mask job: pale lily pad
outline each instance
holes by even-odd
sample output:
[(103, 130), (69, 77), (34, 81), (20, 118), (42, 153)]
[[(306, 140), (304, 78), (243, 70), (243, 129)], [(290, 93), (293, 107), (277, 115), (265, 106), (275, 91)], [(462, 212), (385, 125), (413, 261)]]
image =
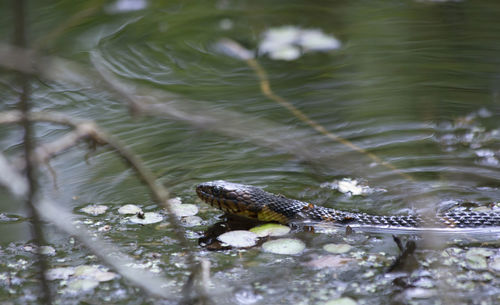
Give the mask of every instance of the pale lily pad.
[(352, 248), (352, 246), (348, 244), (337, 244), (332, 243), (328, 244), (325, 244), (323, 247), (324, 250), (331, 253), (335, 253), (337, 254), (349, 252)]
[(147, 213), (140, 214), (130, 217), (130, 222), (138, 224), (150, 224), (160, 222), (163, 220), (163, 216), (156, 212), (145, 212)]
[(338, 180), (331, 182), (321, 183), (320, 187), (333, 189), (350, 196), (365, 195), (371, 194), (375, 192), (386, 192), (386, 189), (373, 189), (368, 186), (360, 184), (360, 182), (355, 179), (347, 178), (343, 178), (342, 180)]
[(60, 268), (55, 268), (47, 270), (46, 275), (47, 279), (50, 280), (63, 279), (67, 279), (75, 273), (75, 268), (73, 267), (58, 267)]
[(251, 232), (256, 233), (258, 237), (273, 236), (280, 236), (288, 234), (290, 232), (290, 228), (287, 226), (282, 225), (278, 224), (268, 223), (269, 224), (264, 224), (250, 229)]
[(262, 246), (264, 251), (276, 254), (287, 254), (292, 255), (301, 253), (305, 248), (305, 244), (301, 241), (297, 239), (287, 238), (281, 238), (283, 239), (278, 239), (265, 242)]
[(107, 206), (101, 205), (89, 205), (79, 210), (81, 211), (88, 214), (95, 216), (100, 215), (105, 213), (108, 208)]
[(341, 297), (343, 298), (334, 299), (327, 302), (323, 305), (357, 305), (358, 303), (354, 300), (348, 297)]
[(202, 224), (202, 218), (201, 218), (197, 216), (185, 216), (187, 217), (182, 217), (181, 220), (182, 223), (187, 226), (198, 226)]
[(474, 270), (486, 270), (488, 265), (487, 264), (487, 259), (485, 253), (483, 253), (475, 248), (474, 248), (472, 249), (471, 249), (465, 253), (465, 261), (468, 268)]
[(75, 294), (87, 291), (92, 290), (98, 286), (100, 282), (94, 279), (75, 279), (71, 281), (68, 284), (66, 289), (63, 291), (67, 293), (71, 293)]
[(173, 205), (177, 205), (182, 204), (182, 201), (180, 197), (175, 197), (173, 198), (172, 198), (168, 200), (169, 204)]
[(142, 210), (139, 206), (132, 204), (127, 204), (122, 206), (118, 209), (118, 213), (121, 214), (129, 214), (134, 215), (138, 213), (142, 212)]
[(110, 272), (98, 266), (94, 265), (83, 265), (76, 268), (75, 267), (75, 271), (74, 276), (77, 277), (92, 279), (100, 282), (107, 281), (114, 279), (116, 277), (116, 273)]
[(168, 202), (176, 216), (181, 217), (192, 216), (197, 214), (199, 210), (197, 206), (193, 204), (182, 204), (181, 198), (179, 197), (175, 197), (168, 200)]
[(321, 31), (316, 29), (310, 30), (302, 30), (299, 43), (305, 51), (326, 51), (336, 49), (340, 47), (341, 45), (340, 41), (333, 37), (327, 35)]
[(55, 249), (51, 246), (41, 246), (40, 249), (40, 253), (44, 255), (52, 256), (56, 254), (56, 253)]
[(304, 53), (314, 51), (326, 51), (339, 48), (341, 44), (335, 37), (324, 34), (321, 30), (315, 29), (304, 29), (294, 26), (283, 26), (281, 27), (272, 28), (263, 33), (263, 38), (259, 46), (259, 50), (260, 54), (268, 54), (271, 59), (284, 60), (294, 60), (300, 57)]
[(173, 204), (171, 206), (175, 215), (179, 217), (192, 216), (197, 214), (198, 212), (198, 208), (196, 205), (192, 204)]
[(237, 230), (233, 231), (227, 232), (217, 237), (217, 239), (223, 243), (233, 247), (240, 248), (251, 247), (255, 245), (257, 241), (258, 237), (255, 233), (249, 231), (241, 230)]
[(496, 272), (500, 272), (500, 256), (496, 256), (492, 258), (489, 264), (490, 269), (491, 269)]
[(353, 261), (353, 259), (351, 258), (346, 258), (336, 255), (325, 255), (327, 256), (322, 256), (305, 263), (305, 265), (309, 267), (322, 269), (325, 268), (337, 268), (340, 266), (344, 265), (349, 262)]

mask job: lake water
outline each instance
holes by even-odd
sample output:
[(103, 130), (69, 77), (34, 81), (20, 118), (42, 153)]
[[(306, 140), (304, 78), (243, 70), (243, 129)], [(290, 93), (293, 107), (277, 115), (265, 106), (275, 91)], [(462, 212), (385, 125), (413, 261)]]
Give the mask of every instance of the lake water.
[[(35, 110), (59, 111), (75, 117), (95, 120), (102, 128), (115, 135), (142, 158), (172, 195), (199, 206), (202, 223), (185, 229), (196, 255), (211, 261), (213, 281), (226, 291), (215, 298), (222, 304), (320, 304), (346, 296), (362, 304), (388, 304), (392, 302), (419, 304), (494, 304), (498, 299), (500, 283), (498, 244), (479, 245), (455, 241), (436, 249), (416, 248), (420, 266), (402, 277), (384, 272), (399, 253), (390, 234), (364, 234), (346, 237), (342, 234), (293, 232), (288, 236), (305, 241), (306, 249), (301, 256), (266, 254), (259, 248), (211, 252), (199, 246), (197, 239), (222, 214), (198, 201), (193, 187), (200, 182), (221, 179), (263, 187), (270, 192), (339, 209), (384, 214), (434, 211), (444, 206), (455, 205), (476, 209), (490, 208), (500, 201), (500, 39), (500, 4), (496, 1), (155, 1), (128, 1), (111, 2), (29, 1), (27, 17), (29, 42), (38, 44), (45, 53), (80, 64), (87, 71), (103, 69), (150, 99), (183, 111), (183, 115), (131, 116), (125, 100), (106, 87), (60, 79), (32, 78), (32, 100)], [(115, 154), (102, 146), (89, 153), (84, 143), (51, 160), (58, 186), (45, 166), (41, 166), (41, 197), (50, 198), (74, 210), (93, 232), (108, 223), (112, 230), (99, 234), (142, 262), (151, 261), (151, 253), (158, 253), (157, 265), (171, 282), (171, 291), (177, 294), (188, 277), (185, 262), (171, 229), (154, 225), (136, 226), (124, 222), (112, 211), (126, 203), (141, 205), (145, 211), (157, 211), (147, 190)], [(0, 221), (0, 300), (31, 304), (36, 293), (31, 253), (24, 248), (31, 238), (27, 221)], [(256, 71), (244, 60), (229, 55), (219, 42), (226, 37), (248, 49), (266, 73), (273, 92), (332, 134), (356, 147), (326, 137), (262, 92)], [(147, 296), (137, 296), (125, 280), (115, 279), (90, 292), (58, 295), (63, 302), (112, 302), (128, 304), (148, 302)], [(101, 262), (49, 225), (49, 241), (57, 254), (48, 258), (52, 266), (74, 266)], [(15, 110), (20, 91), (9, 69), (0, 70), (0, 110)], [(352, 252), (333, 255), (350, 259), (346, 264), (311, 267), (308, 263), (329, 254), (321, 247), (331, 243), (350, 243)], [(1, 125), (0, 138), (3, 153), (11, 158), (22, 150), (20, 128)], [(356, 197), (321, 186), (325, 183), (352, 178), (376, 191)], [(0, 36), (3, 43), (11, 41), (13, 20), (9, 4), (0, 4)], [(35, 127), (39, 142), (51, 142), (70, 129), (41, 122)], [(23, 205), (0, 188), (0, 213), (25, 216)], [(265, 35), (270, 31), (291, 43), (278, 56), (265, 49)], [(89, 203), (104, 204), (110, 208), (106, 214), (94, 217), (78, 211)], [(330, 46), (317, 50), (305, 44), (307, 38)], [(471, 256), (483, 259), (487, 266), (470, 264)], [(53, 289), (63, 289), (65, 284), (55, 281)], [(71, 17), (87, 11), (85, 18)]]

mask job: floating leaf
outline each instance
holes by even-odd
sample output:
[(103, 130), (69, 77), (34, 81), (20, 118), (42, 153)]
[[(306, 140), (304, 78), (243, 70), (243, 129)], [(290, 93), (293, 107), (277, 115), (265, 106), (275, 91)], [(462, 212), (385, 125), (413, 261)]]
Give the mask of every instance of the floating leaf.
[(181, 220), (182, 223), (187, 226), (198, 226), (202, 224), (202, 218), (201, 218), (197, 216), (185, 216), (187, 217), (182, 217)]
[(63, 290), (65, 291), (63, 292), (75, 294), (91, 290), (92, 290), (98, 286), (100, 282), (94, 279), (76, 279), (69, 282), (67, 288)]
[(56, 254), (56, 253), (55, 249), (51, 246), (41, 246), (40, 249), (40, 253), (44, 255), (52, 256)]
[(179, 217), (192, 216), (197, 214), (198, 212), (198, 208), (196, 205), (192, 204), (172, 204), (171, 206), (173, 210), (174, 213)]
[(105, 213), (108, 208), (107, 206), (101, 205), (89, 205), (79, 210), (81, 211), (88, 214), (95, 216), (100, 215)]
[(492, 258), (489, 264), (490, 269), (491, 269), (496, 272), (500, 272), (500, 256), (496, 256)]
[(352, 248), (352, 246), (348, 244), (337, 244), (331, 243), (329, 244), (325, 244), (323, 247), (324, 250), (331, 253), (337, 253), (335, 254), (345, 253), (351, 250)]
[(141, 214), (141, 216), (136, 215), (129, 218), (130, 222), (138, 224), (150, 224), (160, 222), (163, 220), (163, 216), (156, 212), (148, 212)]
[(142, 210), (139, 206), (132, 204), (127, 204), (122, 206), (118, 209), (118, 213), (121, 214), (129, 214), (133, 215), (143, 211)]
[(288, 226), (280, 225), (281, 224), (267, 223), (269, 224), (264, 224), (250, 229), (251, 232), (256, 233), (258, 237), (273, 236), (280, 236), (288, 234), (290, 232), (290, 228)]
[(325, 303), (324, 305), (357, 305), (358, 303), (354, 300), (348, 297), (344, 297), (332, 300), (331, 300)]
[(67, 279), (75, 273), (75, 268), (73, 267), (58, 267), (60, 268), (55, 268), (47, 270), (46, 275), (47, 279), (50, 280), (63, 279)]
[(340, 266), (344, 265), (349, 262), (353, 261), (353, 259), (349, 258), (342, 257), (337, 255), (326, 255), (312, 260), (304, 264), (306, 265), (306, 266), (314, 268), (336, 268)]
[(287, 254), (292, 255), (301, 253), (305, 248), (305, 244), (301, 241), (297, 239), (287, 238), (281, 238), (283, 239), (278, 239), (265, 242), (262, 246), (263, 250), (267, 252), (278, 254)]
[(258, 236), (254, 233), (249, 231), (241, 230), (236, 230), (234, 231), (227, 232), (217, 237), (217, 239), (223, 243), (233, 247), (242, 248), (255, 246), (258, 238)]

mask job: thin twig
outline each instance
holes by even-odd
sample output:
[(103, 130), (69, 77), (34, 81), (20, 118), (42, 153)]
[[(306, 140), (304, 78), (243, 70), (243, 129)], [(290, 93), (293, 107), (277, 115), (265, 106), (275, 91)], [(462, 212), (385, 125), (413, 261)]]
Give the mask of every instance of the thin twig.
[(348, 140), (334, 133), (329, 131), (323, 126), (310, 118), (303, 112), (297, 108), (291, 103), (282, 97), (273, 92), (266, 72), (256, 59), (252, 56), (250, 52), (234, 41), (229, 39), (225, 39), (220, 42), (229, 54), (227, 54), (237, 58), (243, 60), (253, 69), (257, 76), (259, 81), (261, 91), (263, 95), (285, 108), (301, 121), (308, 125), (319, 133), (336, 142), (338, 142), (366, 156), (377, 163), (384, 166), (397, 173), (406, 179), (414, 181), (413, 177), (390, 163), (381, 159), (376, 155), (360, 147)]
[[(73, 127), (75, 131), (56, 141), (45, 146), (42, 146), (37, 149), (37, 155), (31, 158), (36, 161), (44, 162), (72, 146), (82, 139), (90, 138), (97, 143), (103, 145), (107, 145), (113, 149), (119, 156), (129, 164), (136, 173), (142, 182), (146, 184), (150, 190), (154, 200), (161, 208), (165, 208), (170, 222), (183, 249), (187, 251), (188, 262), (191, 267), (196, 262), (191, 250), (191, 245), (185, 236), (182, 227), (173, 210), (168, 200), (169, 196), (168, 190), (161, 185), (156, 183), (156, 179), (153, 173), (146, 167), (141, 159), (133, 153), (120, 141), (116, 138), (100, 129), (94, 122), (82, 120), (74, 119), (62, 113), (48, 112), (38, 112), (36, 113), (31, 113), (26, 117), (31, 121), (39, 121), (55, 123)], [(18, 111), (7, 111), (0, 113), (0, 124), (17, 123), (23, 120)]]
[[(36, 246), (37, 262), (39, 269), (39, 273), (41, 293), (41, 302), (48, 305), (52, 303), (51, 291), (46, 276), (46, 272), (48, 268), (48, 263), (45, 257), (41, 252), (41, 246), (46, 244), (39, 214), (35, 207), (36, 196), (38, 191), (37, 172), (37, 168), (36, 163), (32, 161), (33, 149), (36, 144), (33, 131), (33, 127), (27, 115), (30, 111), (30, 83), (27, 75), (23, 73), (19, 73), (19, 83), (22, 89), (20, 99), (18, 104), (23, 116), (21, 123), (24, 129), (23, 144), (26, 166), (25, 172), (28, 183), (28, 193), (25, 200), (27, 209), (31, 219), (32, 227), (33, 241)], [(25, 28), (25, 11), (24, 0), (12, 0), (15, 18), (14, 33), (15, 45), (22, 47), (26, 47)]]

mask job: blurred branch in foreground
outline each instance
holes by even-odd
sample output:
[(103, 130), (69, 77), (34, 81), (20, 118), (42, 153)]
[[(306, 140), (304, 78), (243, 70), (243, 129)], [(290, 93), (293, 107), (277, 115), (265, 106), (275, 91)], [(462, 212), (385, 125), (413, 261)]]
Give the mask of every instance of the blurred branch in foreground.
[(91, 52), (91, 60), (96, 70), (90, 69), (71, 61), (51, 56), (43, 56), (31, 50), (23, 49), (0, 43), (0, 66), (10, 69), (36, 75), (45, 79), (65, 84), (77, 85), (82, 87), (102, 90), (111, 93), (121, 101), (129, 106), (133, 115), (139, 115), (155, 117), (165, 117), (186, 123), (200, 130), (209, 131), (250, 142), (260, 146), (284, 151), (297, 157), (301, 160), (319, 164), (324, 166), (332, 163), (333, 159), (331, 153), (318, 147), (319, 138), (312, 136), (308, 130), (303, 130), (224, 109), (216, 109), (202, 102), (183, 99), (163, 90), (156, 89), (127, 82), (114, 76), (106, 68), (106, 62), (97, 51)]
[[(29, 75), (19, 71), (16, 76), (18, 85), (21, 89), (19, 100), (17, 106), (21, 113), (21, 118), (20, 123), (24, 131), (22, 143), (25, 162), (26, 164), (24, 172), (27, 181), (26, 194), (23, 198), (25, 202), (26, 210), (29, 216), (31, 224), (31, 231), (33, 242), (36, 246), (36, 264), (38, 268), (38, 277), (40, 281), (40, 299), (43, 304), (52, 304), (52, 295), (46, 274), (48, 267), (48, 263), (46, 258), (40, 250), (42, 245), (46, 244), (44, 232), (41, 220), (36, 206), (38, 193), (38, 168), (36, 163), (32, 161), (33, 150), (36, 144), (36, 140), (32, 123), (27, 117), (31, 109), (31, 85)], [(14, 20), (14, 44), (22, 48), (26, 47), (26, 26), (25, 22), (26, 18), (25, 4), (25, 0), (13, 0), (12, 5)]]
[[(135, 260), (120, 252), (118, 248), (92, 235), (87, 230), (77, 229), (73, 224), (71, 220), (75, 218), (72, 213), (68, 212), (66, 208), (58, 204), (48, 201), (37, 202), (36, 208), (39, 214), (47, 221), (55, 226), (60, 230), (74, 237), (105, 263), (110, 266), (117, 272), (137, 287), (139, 287), (151, 295), (164, 298), (173, 298), (162, 287), (169, 285), (165, 280), (155, 275), (143, 270), (129, 267), (133, 265), (139, 265)], [(3, 154), (0, 153), (0, 185), (7, 187), (14, 195), (23, 197), (27, 195), (28, 187), (28, 181), (14, 168), (10, 164)]]
[[(185, 236), (182, 227), (177, 219), (169, 201), (169, 193), (164, 187), (157, 183), (153, 174), (143, 163), (141, 159), (130, 151), (119, 140), (99, 129), (95, 122), (75, 119), (60, 113), (54, 113), (44, 112), (23, 114), (19, 111), (0, 112), (0, 124), (13, 124), (25, 121), (34, 122), (49, 122), (73, 127), (73, 131), (54, 141), (37, 147), (26, 162), (35, 164), (46, 163), (53, 157), (63, 152), (83, 140), (91, 140), (100, 145), (108, 145), (135, 170), (138, 176), (149, 188), (156, 203), (168, 211), (167, 216), (179, 243), (186, 253), (188, 265), (191, 269), (191, 278), (199, 274), (195, 267), (196, 263), (191, 245)], [(154, 282), (154, 280), (145, 280), (137, 275), (135, 270), (131, 271), (125, 266), (132, 261), (128, 259), (116, 257), (110, 258), (105, 254), (116, 252), (108, 246), (91, 238), (88, 233), (75, 228), (71, 222), (67, 220), (73, 218), (70, 213), (64, 212), (64, 208), (55, 205), (47, 201), (43, 201), (42, 205), (37, 207), (37, 212), (42, 214), (51, 223), (68, 234), (73, 235), (96, 255), (137, 286), (143, 289), (152, 295), (163, 297), (167, 296), (161, 287), (164, 283)], [(4, 169), (0, 174), (0, 181), (15, 193), (21, 195), (27, 188), (26, 183), (9, 164), (10, 163), (0, 154), (0, 169)], [(193, 290), (208, 303), (210, 300), (203, 285), (190, 286), (191, 296)], [(206, 265), (201, 264), (206, 269)], [(151, 284), (151, 281), (157, 284)]]

